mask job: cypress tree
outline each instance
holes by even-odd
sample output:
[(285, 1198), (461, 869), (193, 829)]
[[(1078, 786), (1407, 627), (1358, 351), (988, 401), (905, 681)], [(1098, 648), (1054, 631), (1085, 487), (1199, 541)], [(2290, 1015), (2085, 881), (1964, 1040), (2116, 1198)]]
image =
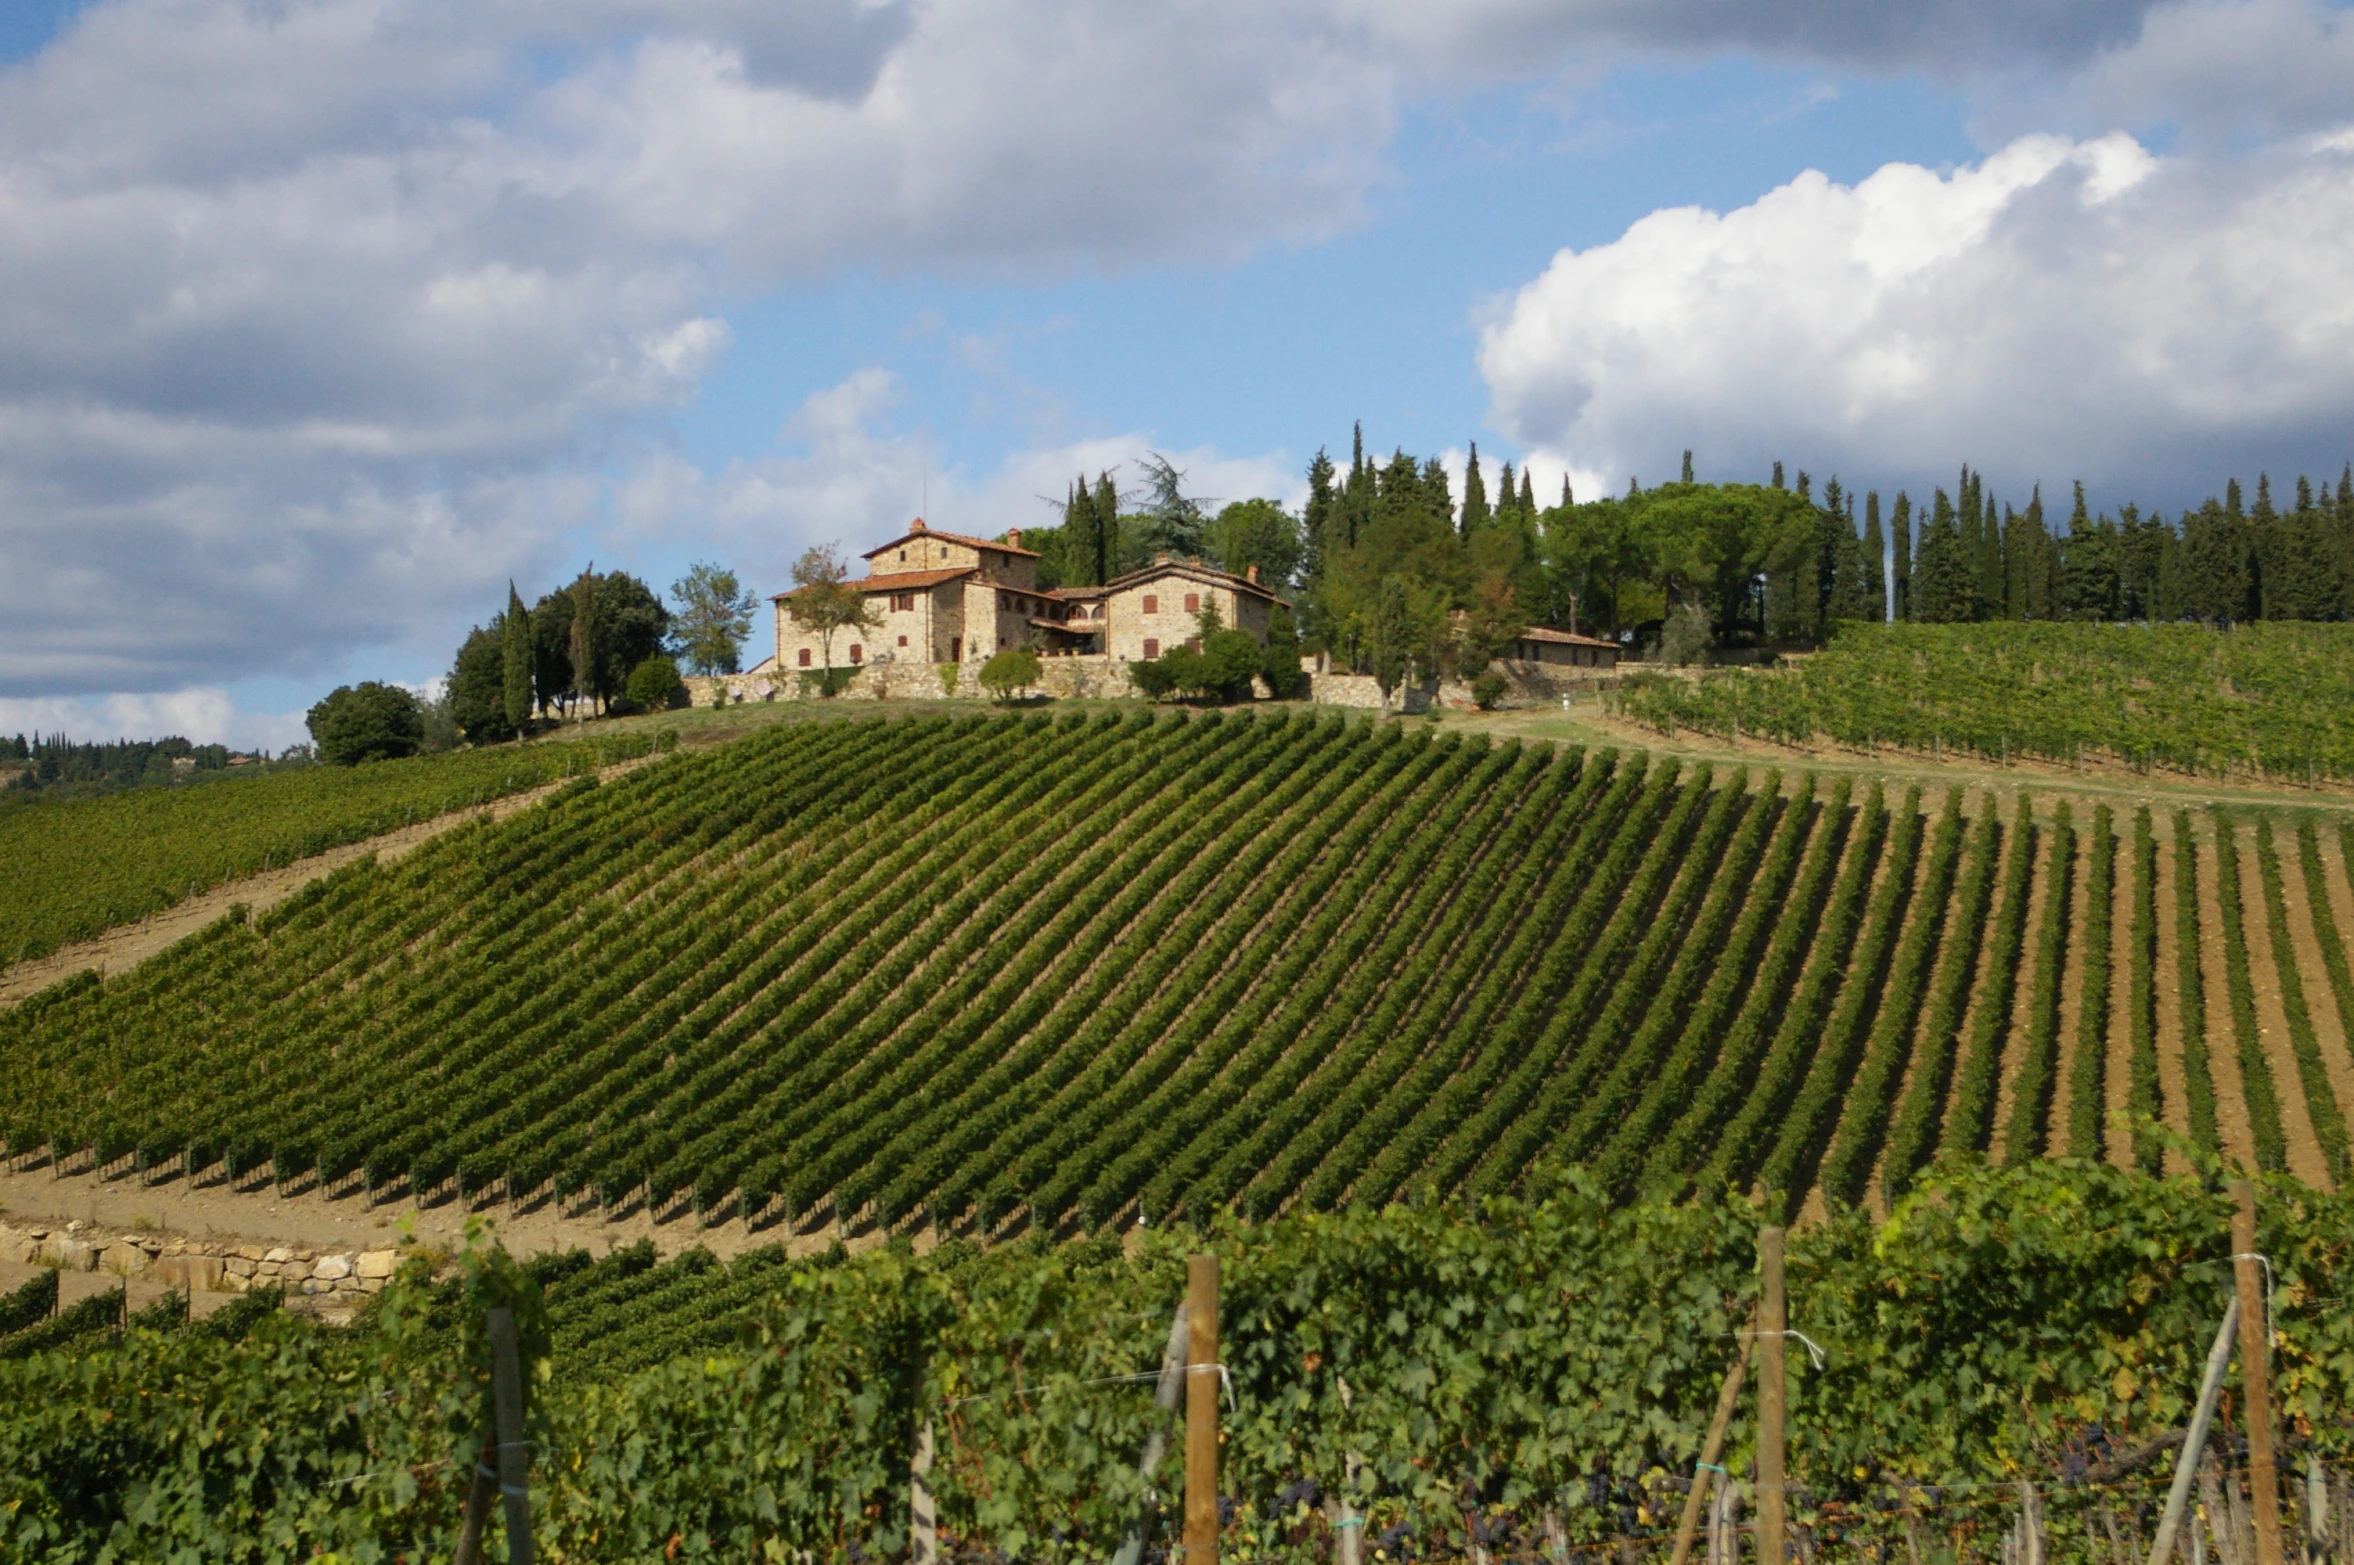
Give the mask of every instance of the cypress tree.
[[(1688, 448), (1683, 451), (1680, 474), (1680, 482), (1687, 485), (1695, 483), (1692, 451)], [(1567, 478), (1565, 473), (1564, 481), (1566, 486)]]
[(1913, 617), (1923, 623), (1954, 623), (1973, 619), (1977, 606), (1977, 587), (1955, 506), (1942, 487), (1935, 492), (1931, 518), (1922, 535), (1920, 553), (1913, 579)]
[(1096, 508), (1092, 491), (1082, 474), (1076, 479), (1067, 492), (1062, 530), (1063, 584), (1073, 586), (1096, 585), (1102, 580), (1097, 571), (1098, 549)]
[(1893, 618), (1898, 621), (1909, 621), (1914, 618), (1911, 585), (1913, 549), (1912, 507), (1907, 492), (1900, 490), (1894, 500), (1891, 515)]
[(502, 714), (520, 739), (530, 714), (533, 696), (532, 679), (535, 660), (534, 642), (528, 613), (511, 579), (509, 601), (501, 627), (502, 680)]
[[(1950, 515), (1954, 519), (1958, 549), (1970, 582), (1971, 610), (1961, 618), (1972, 619), (1982, 617), (1982, 582), (1979, 574), (1981, 557), (1978, 515), (1967, 468), (1964, 468), (1958, 490), (1959, 504), (1947, 500), (1942, 489), (1936, 493), (1942, 503), (1933, 514), (1931, 526), (1939, 515)], [(1928, 529), (1924, 526), (1922, 565), (1925, 571), (1929, 556)]]
[(1506, 460), (1500, 471), (1498, 488), (1493, 515), (1498, 522), (1506, 520), (1509, 513), (1517, 508), (1518, 498), (1514, 465)]
[(1561, 506), (1566, 509), (1574, 504), (1573, 494), (1569, 474), (1565, 468), (1562, 481)]
[(1521, 475), (1521, 485), (1519, 497), (1519, 511), (1524, 521), (1535, 516), (1536, 510), (1533, 493), (1532, 473), (1524, 466)]
[(1771, 487), (1778, 490), (1785, 488), (1785, 484), (1783, 464), (1779, 459), (1772, 464)]
[(2248, 525), (2251, 558), (2256, 589), (2258, 617), (2268, 620), (2298, 617), (2292, 611), (2292, 594), (2283, 577), (2285, 546), (2280, 520), (2271, 499), (2268, 474), (2260, 472), (2255, 503)]
[(606, 693), (598, 689), (597, 664), (598, 641), (596, 580), (591, 563), (570, 588), (571, 612), (567, 651), (574, 674), (573, 687), (575, 694), (585, 701), (593, 702)]
[(1875, 490), (1867, 492), (1863, 539), (1861, 553), (1865, 576), (1862, 598), (1865, 618), (1872, 623), (1884, 623), (1888, 617), (1887, 565), (1879, 495)]
[(1465, 472), (1465, 488), (1460, 514), (1460, 534), (1466, 537), (1489, 522), (1491, 514), (1486, 490), (1480, 467), (1476, 442), (1471, 442)]

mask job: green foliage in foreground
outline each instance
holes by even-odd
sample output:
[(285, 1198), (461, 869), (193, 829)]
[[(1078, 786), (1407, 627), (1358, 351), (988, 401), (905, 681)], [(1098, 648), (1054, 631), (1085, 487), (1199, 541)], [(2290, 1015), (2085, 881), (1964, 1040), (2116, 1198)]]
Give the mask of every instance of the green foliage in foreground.
[(8, 895), (0, 900), (0, 964), (31, 957), (168, 908), (194, 892), (246, 874), (651, 750), (651, 735), (432, 756), (351, 767), (320, 767), (228, 780), (198, 788), (142, 791), (96, 799), (49, 802), (0, 812), (0, 862), (8, 869)]
[(1636, 678), (1615, 698), (1620, 712), (1666, 732), (1690, 728), (1725, 739), (1739, 734), (1802, 745), (1824, 735), (1843, 743), (2002, 759), (2029, 757), (2064, 762), (2097, 755), (2203, 775), (2253, 772), (2296, 780), (2354, 775), (2354, 624), (2271, 623), (2220, 630), (2198, 625), (1995, 623), (1971, 625), (1843, 625), (1828, 648), (1791, 669), (1731, 670), (1697, 680)]
[[(941, 1525), (960, 1539), (1028, 1559), (1104, 1558), (1137, 1510), (1135, 1459), (1156, 1419), (1149, 1386), (1190, 1251), (1208, 1243), (1223, 1258), (1222, 1359), (1233, 1377), (1222, 1469), (1238, 1532), (1260, 1558), (1325, 1559), (1332, 1544), (1312, 1498), (1341, 1489), (1352, 1453), (1364, 1463), (1355, 1497), (1376, 1532), (1412, 1528), (1417, 1554), (1456, 1553), (1475, 1523), (1494, 1549), (1534, 1549), (1541, 1512), (1555, 1510), (1573, 1542), (1662, 1532), (1678, 1498), (1659, 1479), (1689, 1467), (1754, 1295), (1754, 1210), (1725, 1200), (1613, 1209), (1583, 1176), (1567, 1175), (1534, 1202), (1407, 1206), (1139, 1236), (1131, 1256), (1112, 1241), (841, 1257), (762, 1269), (558, 1260), (502, 1275), (510, 1295), (545, 1275), (556, 1372), (542, 1381), (533, 1497), (544, 1554), (566, 1560), (839, 1558), (905, 1548), (908, 1453), (920, 1423), (934, 1426)], [(1800, 1524), (1890, 1530), (1896, 1480), (1939, 1486), (1943, 1524), (1993, 1535), (2010, 1520), (2010, 1478), (2057, 1476), (2091, 1437), (2125, 1450), (2181, 1423), (2229, 1287), (2228, 1202), (2202, 1179), (2159, 1181), (2094, 1164), (2046, 1159), (2014, 1169), (1940, 1168), (1883, 1224), (1851, 1209), (1793, 1238), (1791, 1323), (1826, 1352), (1821, 1370), (1792, 1351), (1792, 1459)], [(0, 1557), (416, 1558), (449, 1548), (480, 1402), (433, 1287), (401, 1280), (359, 1328), (340, 1334), (279, 1316), (235, 1343), (130, 1328), (118, 1348), (0, 1366)], [(2264, 1185), (2261, 1246), (2277, 1270), (2277, 1395), (2286, 1421), (2328, 1459), (2354, 1451), (2354, 1312), (2345, 1308), (2354, 1203), (2275, 1178)], [(604, 1334), (575, 1332), (621, 1289), (674, 1269), (679, 1300), (768, 1278), (732, 1349), (692, 1351), (626, 1377), (596, 1371), (662, 1336), (667, 1313), (604, 1309)], [(2098, 1494), (2050, 1489), (2055, 1559), (2088, 1555)], [(1744, 1416), (1723, 1465), (1742, 1473), (1752, 1439)]]

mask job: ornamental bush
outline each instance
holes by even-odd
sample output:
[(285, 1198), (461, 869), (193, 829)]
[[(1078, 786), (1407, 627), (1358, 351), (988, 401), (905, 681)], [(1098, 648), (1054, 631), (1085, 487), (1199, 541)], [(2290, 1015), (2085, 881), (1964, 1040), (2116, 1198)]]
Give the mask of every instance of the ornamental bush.
[(658, 654), (641, 661), (631, 672), (625, 686), (625, 698), (634, 706), (650, 711), (667, 710), (687, 705), (687, 690), (674, 661), (669, 656)]

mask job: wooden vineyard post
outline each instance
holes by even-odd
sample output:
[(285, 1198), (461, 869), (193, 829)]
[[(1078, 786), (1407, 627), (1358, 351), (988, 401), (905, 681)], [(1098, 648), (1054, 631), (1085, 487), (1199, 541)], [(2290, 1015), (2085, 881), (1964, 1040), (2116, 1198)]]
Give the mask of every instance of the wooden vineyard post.
[(2236, 1202), (2232, 1230), (2246, 1424), (2249, 1447), (2250, 1498), (2254, 1513), (2257, 1565), (2283, 1565), (2280, 1500), (2268, 1382), (2269, 1324), (2261, 1257), (2258, 1252), (2254, 1185), (2250, 1181), (2236, 1180), (2229, 1185)]
[(1698, 1523), (1715, 1484), (1714, 1475), (1743, 1384), (1752, 1337), (1745, 1333), (1721, 1385), (1719, 1400), (1695, 1468), (1682, 1512), (1671, 1565), (1685, 1565), (1691, 1552)]
[(1218, 1402), (1220, 1386), (1217, 1256), (1205, 1253), (1188, 1258), (1186, 1429), (1186, 1464), (1184, 1545), (1186, 1565), (1216, 1565), (1221, 1530), (1218, 1497)]
[(511, 1309), (501, 1306), (487, 1311), (487, 1327), (492, 1356), (492, 1388), (497, 1437), (497, 1472), (504, 1506), (510, 1565), (531, 1565), (534, 1559), (528, 1500), (526, 1441), (516, 1327)]
[(1784, 1230), (1778, 1226), (1761, 1229), (1759, 1239), (1761, 1290), (1756, 1339), (1759, 1365), (1757, 1452), (1757, 1556), (1759, 1565), (1787, 1565), (1784, 1450), (1786, 1302), (1784, 1284)]

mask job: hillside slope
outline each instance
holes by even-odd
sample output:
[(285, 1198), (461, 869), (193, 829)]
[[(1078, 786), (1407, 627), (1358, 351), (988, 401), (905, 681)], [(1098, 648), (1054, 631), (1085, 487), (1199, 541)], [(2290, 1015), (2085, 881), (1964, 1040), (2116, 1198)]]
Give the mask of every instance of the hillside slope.
[[(473, 1194), (488, 1189), (812, 1219), (1097, 1225), (1233, 1205), (1253, 1215), (1437, 1190), (1504, 1190), (1541, 1159), (1583, 1160), (1620, 1194), (1727, 1183), (1850, 1198), (1906, 1181), (1940, 1150), (2158, 1157), (2115, 1138), (2107, 1110), (2138, 1107), (2208, 1144), (2325, 1182), (2344, 1176), (2345, 1126), (2344, 842), (2182, 816), (2148, 822), (2006, 812), (1755, 775), (1708, 775), (1611, 755), (1464, 740), (1332, 717), (1124, 715), (899, 719), (784, 729), (565, 791), (539, 811), (450, 833), (397, 864), (345, 870), (251, 924), (230, 922), (114, 981), (69, 983), (0, 1019), (0, 1127), (14, 1156), (53, 1146), (170, 1175)], [(2156, 1018), (2162, 996), (2217, 996), (2211, 1023), (2185, 1000)], [(2121, 935), (2084, 936), (2100, 904)]]

